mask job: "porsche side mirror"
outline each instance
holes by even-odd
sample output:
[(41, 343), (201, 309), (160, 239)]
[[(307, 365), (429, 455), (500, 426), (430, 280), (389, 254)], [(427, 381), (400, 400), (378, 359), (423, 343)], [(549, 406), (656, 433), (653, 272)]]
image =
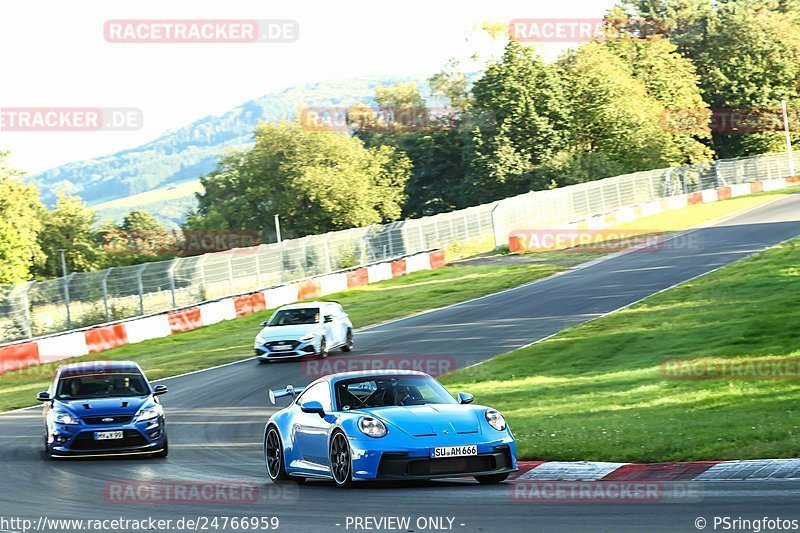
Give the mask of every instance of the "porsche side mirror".
[(166, 393), (168, 392), (168, 388), (164, 385), (155, 385), (153, 389), (153, 394), (157, 396), (157, 395), (161, 395)]
[(309, 401), (304, 403), (300, 406), (301, 410), (306, 413), (315, 413), (322, 417), (325, 415), (324, 410), (320, 402), (314, 401)]
[(325, 323), (329, 323), (333, 322), (333, 316), (331, 315), (324, 315), (324, 321)]
[(458, 395), (458, 400), (460, 404), (468, 404), (473, 402), (475, 397), (471, 394), (464, 392), (459, 392)]
[(48, 392), (39, 392), (37, 395), (37, 401), (44, 402), (49, 401), (51, 400), (50, 396)]

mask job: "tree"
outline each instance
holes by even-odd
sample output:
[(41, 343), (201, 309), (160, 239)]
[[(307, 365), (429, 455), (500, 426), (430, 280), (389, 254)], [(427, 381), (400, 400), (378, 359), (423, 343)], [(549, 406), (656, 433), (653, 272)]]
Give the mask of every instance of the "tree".
[(45, 262), (35, 269), (36, 275), (43, 277), (57, 277), (62, 275), (62, 268), (59, 250), (64, 249), (67, 267), (70, 272), (82, 272), (96, 269), (101, 259), (93, 229), (95, 215), (79, 197), (58, 193), (57, 203), (53, 210), (42, 213), (42, 230), (39, 236), (39, 245), (47, 256)]
[(101, 242), (105, 253), (103, 267), (109, 267), (124, 266), (168, 259), (176, 256), (179, 252), (179, 245), (177, 235), (170, 233), (150, 212), (138, 210), (132, 210), (124, 218), (121, 224), (107, 223), (101, 226), (97, 234), (97, 240)]
[(282, 123), (277, 125), (261, 124), (255, 132), (255, 145), (251, 150), (228, 155), (216, 171), (202, 179), (205, 192), (198, 195), (199, 207), (186, 228), (202, 227), (211, 220), (220, 229), (264, 230), (271, 225), (273, 215), (280, 214), (283, 236), (298, 236), (391, 221), (399, 218), (404, 198), (404, 187), (409, 175), (411, 164), (407, 157), (388, 146), (367, 149), (360, 139), (328, 131), (306, 131), (296, 124)]
[(536, 173), (537, 168), (566, 146), (568, 116), (563, 93), (553, 70), (542, 62), (530, 49), (512, 40), (507, 45), (500, 61), (490, 64), (483, 76), (473, 86), (474, 99), (471, 119), (474, 123), (469, 149), (469, 171), (465, 185), (465, 194), (471, 204), (482, 203), (525, 191), (545, 188), (548, 182)]
[(555, 160), (560, 184), (579, 182), (648, 169), (660, 168), (684, 162), (681, 147), (662, 125), (665, 108), (659, 101), (649, 95), (645, 83), (634, 76), (632, 68), (601, 43), (588, 43), (562, 57), (559, 63), (572, 114), (570, 124), (571, 138), (570, 149), (560, 154)]
[[(724, 2), (704, 0), (630, 0), (622, 5), (638, 16), (656, 20), (664, 35), (676, 44), (696, 64), (705, 101), (724, 116), (725, 110), (743, 110), (750, 113), (769, 113), (777, 118), (782, 98), (796, 103), (800, 98), (800, 10), (796, 0), (735, 0)], [(783, 149), (780, 132), (776, 131), (731, 131), (723, 124), (722, 131), (714, 132), (712, 145), (718, 157), (732, 157)]]
[(44, 259), (38, 238), (42, 225), (41, 219), (44, 207), (39, 200), (39, 192), (34, 185), (24, 185), (21, 180), (22, 174), (10, 167), (6, 161), (9, 152), (0, 152), (0, 188), (3, 192), (0, 196), (0, 284), (19, 283), (30, 279), (32, 269)]

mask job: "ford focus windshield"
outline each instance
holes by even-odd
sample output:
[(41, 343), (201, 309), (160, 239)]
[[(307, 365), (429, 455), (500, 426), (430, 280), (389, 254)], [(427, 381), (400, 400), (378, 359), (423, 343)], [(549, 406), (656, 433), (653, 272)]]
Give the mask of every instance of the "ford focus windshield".
[(306, 308), (304, 309), (291, 309), (279, 311), (275, 315), (270, 321), (268, 325), (272, 327), (276, 326), (295, 325), (307, 325), (319, 323), (319, 309), (315, 308)]
[(140, 374), (121, 374), (87, 375), (70, 377), (59, 380), (55, 398), (61, 400), (76, 400), (100, 398), (115, 397), (140, 396), (148, 395), (150, 392), (147, 384)]

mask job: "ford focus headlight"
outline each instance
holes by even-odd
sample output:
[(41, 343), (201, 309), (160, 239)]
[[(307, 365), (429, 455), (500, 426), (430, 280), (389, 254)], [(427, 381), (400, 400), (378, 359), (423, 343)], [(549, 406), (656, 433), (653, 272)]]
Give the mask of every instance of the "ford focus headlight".
[(51, 411), (53, 422), (57, 423), (69, 425), (73, 425), (78, 424), (78, 420), (74, 416), (67, 412), (61, 411)]
[(495, 429), (499, 431), (505, 430), (507, 426), (506, 422), (504, 418), (497, 410), (493, 409), (486, 409), (485, 415), (487, 422)]
[(314, 333), (310, 333), (305, 335), (299, 339), (302, 342), (308, 342), (312, 341), (316, 338), (316, 334)]
[(387, 432), (387, 428), (380, 420), (370, 417), (363, 417), (358, 420), (358, 425), (361, 432), (370, 437), (377, 438), (385, 436)]
[(143, 421), (150, 420), (157, 418), (163, 414), (163, 409), (160, 405), (156, 405), (142, 410), (138, 413), (135, 419), (135, 422), (139, 422)]

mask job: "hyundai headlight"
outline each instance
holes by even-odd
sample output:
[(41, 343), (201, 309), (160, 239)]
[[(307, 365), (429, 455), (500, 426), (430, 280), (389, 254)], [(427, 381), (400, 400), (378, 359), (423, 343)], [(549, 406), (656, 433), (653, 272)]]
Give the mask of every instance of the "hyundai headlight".
[(135, 422), (139, 422), (143, 421), (150, 420), (157, 418), (163, 414), (163, 409), (160, 404), (155, 406), (144, 409), (139, 412), (135, 418)]
[(380, 420), (370, 417), (363, 417), (358, 420), (358, 425), (361, 432), (370, 437), (377, 438), (384, 437), (387, 433), (387, 428)]
[(78, 424), (78, 420), (74, 416), (67, 412), (61, 411), (50, 411), (53, 413), (52, 418), (55, 423), (70, 425)]
[(485, 415), (487, 422), (495, 429), (499, 431), (503, 431), (508, 427), (504, 418), (497, 410), (493, 409), (486, 409)]

